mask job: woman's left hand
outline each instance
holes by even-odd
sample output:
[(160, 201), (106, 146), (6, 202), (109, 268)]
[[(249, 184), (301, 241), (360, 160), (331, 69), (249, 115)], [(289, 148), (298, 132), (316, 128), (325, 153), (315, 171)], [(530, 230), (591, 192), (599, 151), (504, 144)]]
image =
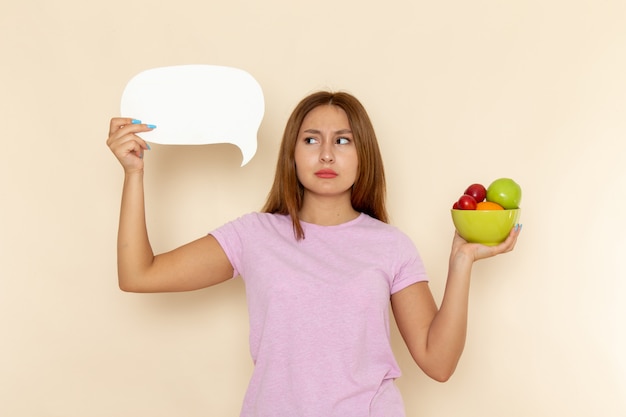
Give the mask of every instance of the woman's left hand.
[(456, 232), (453, 241), (451, 253), (451, 259), (455, 259), (459, 255), (465, 255), (474, 261), (491, 257), (504, 253), (512, 251), (516, 245), (517, 239), (522, 229), (521, 225), (517, 225), (512, 228), (506, 240), (495, 246), (490, 246), (474, 243), (469, 243)]

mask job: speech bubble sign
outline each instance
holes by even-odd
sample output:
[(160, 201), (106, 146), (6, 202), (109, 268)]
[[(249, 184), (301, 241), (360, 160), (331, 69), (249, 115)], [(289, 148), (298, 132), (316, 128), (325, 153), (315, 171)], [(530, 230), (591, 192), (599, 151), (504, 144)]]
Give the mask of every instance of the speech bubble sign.
[(263, 92), (258, 82), (247, 72), (238, 68), (210, 65), (183, 65), (149, 69), (138, 74), (129, 81), (123, 93), (121, 103), (121, 114), (125, 117), (130, 117), (158, 126), (153, 131), (141, 133), (140, 137), (149, 142), (160, 144), (183, 145), (198, 145), (222, 143), (231, 143), (239, 147), (243, 156), (242, 166), (249, 162), (257, 151), (257, 133), (265, 111)]

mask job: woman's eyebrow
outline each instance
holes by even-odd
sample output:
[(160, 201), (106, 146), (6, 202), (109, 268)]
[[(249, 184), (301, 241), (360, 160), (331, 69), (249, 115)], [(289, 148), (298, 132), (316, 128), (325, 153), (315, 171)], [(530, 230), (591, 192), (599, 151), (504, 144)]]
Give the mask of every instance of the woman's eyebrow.
[(337, 134), (350, 134), (352, 133), (351, 129), (342, 129), (335, 132)]
[[(340, 130), (333, 132), (336, 134), (350, 134), (352, 133), (351, 129), (340, 129)], [(315, 129), (307, 129), (303, 131), (305, 132), (303, 133), (319, 134), (323, 133), (319, 130)]]

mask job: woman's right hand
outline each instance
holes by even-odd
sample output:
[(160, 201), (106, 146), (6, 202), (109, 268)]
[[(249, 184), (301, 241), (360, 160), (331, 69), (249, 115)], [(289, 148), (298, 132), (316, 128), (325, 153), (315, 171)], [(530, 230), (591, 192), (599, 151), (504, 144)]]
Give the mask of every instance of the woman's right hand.
[(144, 167), (143, 157), (144, 151), (150, 149), (149, 145), (141, 138), (136, 133), (149, 132), (157, 126), (144, 124), (135, 119), (129, 118), (111, 118), (109, 135), (106, 143), (122, 165), (126, 173), (137, 171), (142, 171)]

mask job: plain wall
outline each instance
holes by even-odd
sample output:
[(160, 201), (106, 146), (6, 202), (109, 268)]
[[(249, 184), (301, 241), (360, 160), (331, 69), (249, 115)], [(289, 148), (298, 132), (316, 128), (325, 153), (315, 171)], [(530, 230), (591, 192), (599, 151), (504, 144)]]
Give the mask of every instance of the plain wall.
[(169, 1), (2, 1), (0, 16), (0, 201), (0, 415), (18, 417), (237, 416), (251, 370), (244, 286), (240, 279), (193, 293), (144, 295), (122, 293), (117, 286), (115, 247), (122, 169), (105, 145), (110, 117), (118, 115), (122, 89), (134, 75), (149, 68), (183, 64), (229, 65), (249, 71), (263, 87), (267, 106), (256, 156), (242, 169), (240, 151), (232, 145), (181, 147), (155, 145), (146, 157), (147, 217), (154, 251), (164, 251), (201, 236), (220, 224), (261, 207), (272, 180), (279, 141), (287, 116), (301, 97), (320, 88), (350, 91), (364, 102), (376, 126), (387, 169), (391, 220), (413, 238), (425, 261), (437, 301), (442, 295), (453, 228), (448, 208), (468, 184), (510, 176), (523, 186), (522, 214), (523, 232), (514, 253), (478, 263), (474, 268), (467, 347), (454, 377), (444, 385), (427, 379), (411, 360), (395, 327), (392, 341), (404, 374), (397, 382), (405, 397), (408, 416), (523, 416), (616, 417), (626, 415), (626, 236), (624, 227), (626, 126), (626, 4), (622, 1), (460, 1), (391, 0), (371, 5), (358, 0), (303, 2), (281, 0)]

